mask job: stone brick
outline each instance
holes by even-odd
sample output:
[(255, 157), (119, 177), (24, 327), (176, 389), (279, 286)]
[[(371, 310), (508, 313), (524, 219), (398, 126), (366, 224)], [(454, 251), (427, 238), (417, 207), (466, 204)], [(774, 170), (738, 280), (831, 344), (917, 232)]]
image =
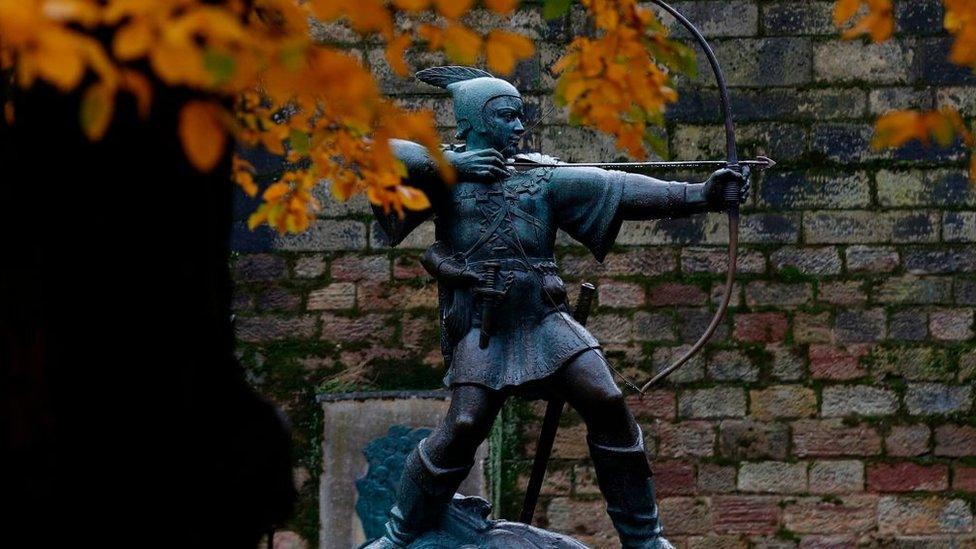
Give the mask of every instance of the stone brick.
[(642, 421), (654, 419), (674, 420), (676, 416), (676, 406), (677, 400), (674, 391), (664, 389), (656, 390), (651, 389), (647, 391), (642, 397), (638, 396), (627, 396), (627, 405), (638, 421)]
[(323, 288), (310, 292), (308, 297), (307, 306), (307, 310), (331, 310), (350, 309), (355, 306), (356, 292), (355, 284), (348, 282), (337, 282), (326, 286)]
[(276, 280), (284, 277), (287, 269), (287, 263), (283, 257), (266, 254), (244, 254), (238, 258), (234, 265), (234, 279), (239, 282), (247, 282)]
[[(683, 309), (677, 310), (677, 324), (680, 340), (684, 342), (691, 343), (697, 341), (712, 321), (714, 316), (714, 311), (709, 308), (701, 307), (703, 308)], [(729, 336), (728, 325), (723, 318), (723, 322), (719, 324), (711, 340), (713, 342), (717, 342), (727, 340)]]
[[(681, 250), (681, 268), (684, 273), (698, 273), (721, 274), (727, 272), (728, 262), (728, 254), (726, 249), (710, 248), (686, 247)], [(741, 250), (737, 263), (737, 272), (745, 274), (763, 274), (766, 270), (765, 259), (762, 253), (752, 250)]]
[(736, 486), (736, 466), (731, 466), (703, 463), (698, 466), (697, 481), (697, 489), (700, 493), (707, 494), (714, 494), (735, 492)]
[(864, 304), (867, 300), (868, 296), (862, 281), (838, 281), (836, 282), (820, 282), (818, 290), (818, 300), (825, 303), (836, 305), (853, 305)]
[(319, 219), (312, 222), (308, 230), (302, 233), (284, 236), (275, 236), (275, 248), (284, 251), (311, 252), (322, 251), (364, 250), (367, 245), (367, 238), (366, 227), (362, 222), (350, 220), (335, 220)]
[(817, 395), (812, 389), (798, 385), (777, 385), (761, 389), (754, 389), (750, 391), (750, 415), (757, 419), (767, 421), (780, 418), (802, 418), (816, 415), (817, 407)]
[(906, 409), (911, 415), (940, 415), (965, 412), (971, 411), (972, 406), (972, 389), (970, 385), (958, 386), (951, 386), (934, 383), (910, 383), (907, 388), (904, 398)]
[(599, 283), (598, 290), (598, 299), (600, 307), (623, 308), (635, 308), (643, 305), (645, 298), (644, 288), (638, 284), (626, 282), (608, 280), (604, 280)]
[[(686, 17), (693, 21), (705, 37), (751, 37), (756, 35), (758, 30), (758, 8), (754, 2), (743, 0), (732, 0), (717, 6), (707, 1), (680, 1), (673, 4), (676, 9)], [(687, 31), (668, 14), (662, 10), (657, 10), (661, 20), (677, 37), (688, 38)]]
[(973, 337), (973, 309), (944, 309), (932, 311), (929, 316), (929, 330), (934, 339), (946, 341), (962, 341), (967, 340)]
[(788, 244), (798, 242), (800, 233), (800, 214), (792, 214), (756, 213), (758, 214), (748, 214), (741, 218), (740, 229), (740, 242), (744, 244)]
[(700, 286), (693, 284), (686, 284), (666, 282), (653, 287), (650, 291), (648, 298), (649, 305), (654, 306), (675, 306), (684, 305), (689, 306), (704, 305), (708, 297), (706, 293)]
[(380, 282), (389, 281), (391, 272), (390, 259), (384, 255), (361, 256), (347, 255), (333, 259), (330, 271), (331, 276), (334, 281), (355, 282), (363, 281)]
[(636, 250), (632, 250), (610, 253), (602, 263), (596, 261), (591, 254), (581, 255), (565, 255), (560, 259), (561, 272), (568, 277), (583, 279), (614, 276), (641, 276), (652, 277), (675, 271), (677, 265), (676, 254), (673, 250), (665, 248), (644, 248)]
[(807, 462), (789, 463), (768, 461), (755, 463), (742, 463), (739, 469), (738, 482), (739, 491), (752, 492), (790, 494), (801, 493), (807, 491)]
[(686, 460), (678, 460), (674, 461), (655, 461), (650, 464), (655, 480), (656, 496), (665, 497), (679, 495), (694, 495), (696, 491), (695, 469), (693, 464)]
[[(415, 229), (400, 243), (395, 247), (399, 250), (423, 250), (430, 246), (435, 240), (435, 228), (432, 221), (428, 221), (423, 223)], [(373, 222), (369, 228), (370, 247), (374, 250), (381, 251), (390, 249), (389, 239), (377, 222)]]
[(881, 439), (875, 429), (869, 425), (864, 424), (853, 426), (847, 426), (840, 420), (801, 420), (793, 423), (793, 454), (800, 458), (809, 456), (822, 457), (861, 456), (869, 456), (879, 454), (881, 447)]
[(966, 174), (959, 170), (922, 170), (900, 171), (880, 170), (876, 176), (878, 203), (884, 207), (918, 207), (922, 206), (953, 207), (976, 206), (976, 194), (971, 187)]
[(301, 297), (290, 291), (277, 286), (274, 286), (263, 289), (257, 297), (257, 305), (260, 310), (265, 311), (297, 311), (301, 303)]
[(632, 319), (622, 315), (614, 314), (597, 314), (590, 318), (587, 328), (601, 343), (626, 343), (634, 338), (634, 328)]
[(910, 249), (903, 253), (903, 262), (907, 271), (912, 274), (949, 274), (976, 271), (976, 252), (970, 247), (965, 248), (933, 250), (927, 249)]
[(935, 456), (958, 457), (971, 456), (976, 455), (976, 428), (965, 425), (959, 425), (947, 424), (935, 428)]
[(968, 503), (963, 500), (934, 497), (922, 499), (905, 497), (885, 496), (878, 501), (878, 532), (884, 534), (919, 535), (945, 533), (962, 533), (971, 531), (973, 526), (973, 516)]
[(751, 360), (748, 356), (739, 351), (731, 350), (725, 351), (718, 351), (713, 354), (708, 362), (708, 374), (711, 379), (718, 380), (744, 382), (757, 381), (759, 374), (759, 369)]
[(947, 107), (956, 109), (965, 117), (971, 117), (976, 116), (976, 88), (969, 86), (954, 86), (950, 87), (940, 88), (936, 90), (936, 104), (940, 107)]
[(938, 213), (923, 211), (895, 212), (847, 211), (815, 211), (804, 213), (804, 237), (808, 244), (853, 244), (886, 243), (890, 242), (911, 243), (938, 242), (939, 218)]
[(678, 397), (678, 416), (684, 418), (707, 418), (740, 417), (745, 416), (746, 411), (745, 390), (738, 387), (716, 387), (704, 389), (694, 389), (681, 392)]
[(836, 248), (832, 247), (808, 248), (802, 248), (784, 247), (772, 253), (770, 257), (771, 264), (778, 271), (782, 271), (785, 267), (793, 268), (804, 274), (811, 275), (833, 275), (840, 274), (842, 267), (842, 263)]
[(826, 343), (832, 341), (833, 335), (830, 312), (826, 312), (815, 314), (811, 314), (798, 312), (794, 314), (793, 325), (793, 341), (798, 344), (807, 343)]
[(772, 362), (770, 374), (777, 380), (786, 381), (796, 381), (802, 378), (805, 373), (805, 361), (806, 356), (804, 351), (795, 347), (778, 344), (765, 346), (765, 351), (772, 355)]
[(801, 498), (794, 503), (786, 505), (783, 514), (783, 526), (790, 531), (803, 534), (810, 533), (815, 534), (866, 533), (874, 529), (877, 523), (876, 515), (879, 497), (872, 495), (847, 495), (837, 500), (825, 501), (821, 498)]
[(851, 386), (828, 386), (823, 389), (821, 415), (825, 417), (842, 417), (854, 414), (870, 416), (890, 415), (896, 412), (898, 408), (898, 399), (896, 393), (890, 390), (864, 385), (853, 385)]
[(257, 317), (242, 317), (237, 319), (235, 325), (235, 333), (239, 340), (253, 343), (268, 342), (280, 340), (305, 339), (313, 337), (316, 331), (316, 318), (312, 316), (284, 317), (273, 316), (261, 316)]
[(837, 82), (864, 82), (874, 84), (883, 84), (904, 83), (909, 81), (909, 54), (903, 45), (893, 39), (879, 44), (868, 44), (858, 41), (843, 41), (838, 40), (816, 44), (813, 53), (814, 76), (818, 81)]
[(884, 309), (855, 309), (838, 311), (835, 323), (835, 332), (837, 341), (841, 343), (854, 343), (878, 341), (884, 339), (886, 334), (886, 319)]
[(870, 90), (868, 101), (868, 109), (870, 114), (879, 115), (896, 110), (917, 109), (928, 110), (934, 107), (934, 97), (931, 89), (920, 89), (905, 87), (884, 87)]
[(976, 212), (943, 212), (943, 237), (946, 242), (976, 242)]
[[(705, 358), (701, 353), (693, 357), (679, 369), (674, 372), (668, 379), (669, 383), (677, 384), (686, 383), (700, 380), (704, 378), (705, 370)], [(690, 349), (691, 345), (683, 345), (674, 347), (659, 347), (654, 350), (652, 357), (652, 372), (656, 374), (673, 363), (682, 356)]]
[(738, 534), (772, 534), (778, 529), (781, 513), (778, 496), (718, 496), (711, 499), (714, 519), (714, 531), (719, 533)]
[(653, 432), (658, 438), (658, 447), (657, 458), (678, 458), (691, 456), (696, 457), (709, 457), (714, 455), (715, 439), (715, 428), (711, 423), (702, 421), (685, 421), (677, 423), (655, 422), (653, 426)]
[(901, 341), (922, 341), (928, 336), (928, 313), (921, 309), (909, 309), (893, 313), (889, 317), (889, 339)]
[(895, 248), (887, 246), (870, 246), (854, 245), (848, 247), (845, 251), (847, 267), (851, 272), (874, 272), (883, 273), (890, 272), (899, 266), (899, 255)]
[(976, 493), (976, 467), (954, 464), (953, 467), (953, 474), (952, 487), (954, 490), (972, 493)]
[(734, 460), (765, 459), (785, 460), (788, 456), (789, 434), (787, 426), (781, 423), (765, 423), (746, 420), (726, 420), (721, 422), (720, 427), (719, 445), (722, 457)]
[(867, 470), (867, 479), (868, 489), (873, 492), (901, 492), (924, 491), (940, 491), (948, 488), (948, 467), (943, 464), (924, 466), (909, 462), (899, 463), (876, 463), (869, 466)]
[(738, 341), (757, 342), (776, 342), (784, 340), (788, 329), (788, 322), (785, 314), (780, 312), (771, 312), (767, 313), (746, 313), (735, 315), (734, 320), (735, 325), (734, 336)]
[(659, 503), (661, 518), (661, 523), (667, 525), (670, 535), (704, 534), (709, 532), (712, 528), (713, 514), (710, 501), (705, 498), (677, 497), (667, 497), (661, 499)]
[(316, 278), (322, 276), (326, 271), (327, 267), (325, 258), (319, 255), (312, 256), (304, 256), (296, 259), (294, 269), (294, 276), (298, 278)]
[(787, 35), (791, 36), (807, 34), (822, 35), (835, 35), (837, 30), (832, 21), (832, 3), (825, 1), (808, 1), (800, 2), (793, 0), (784, 1), (779, 0), (764, 5), (763, 12), (763, 25), (766, 32), (773, 35)]
[(976, 279), (960, 278), (955, 278), (953, 286), (954, 287), (953, 292), (955, 299), (955, 303), (959, 305), (976, 305)]
[(368, 314), (358, 317), (345, 317), (324, 313), (322, 317), (322, 339), (337, 342), (344, 342), (370, 340), (377, 340), (381, 341), (391, 338), (394, 330), (387, 315), (377, 314)]
[(942, 3), (936, 0), (917, 0), (912, 2), (896, 3), (895, 8), (896, 29), (906, 33), (921, 34), (937, 34), (942, 30), (943, 26), (944, 11)]
[(952, 283), (951, 279), (943, 277), (926, 277), (922, 278), (912, 275), (907, 275), (900, 277), (893, 277), (885, 280), (874, 289), (874, 297), (877, 302), (888, 304), (927, 304), (948, 303), (951, 299)]
[(848, 380), (860, 378), (867, 374), (867, 370), (861, 363), (861, 358), (869, 352), (869, 346), (863, 345), (850, 345), (843, 347), (838, 347), (830, 345), (810, 345), (808, 352), (809, 356), (811, 377), (815, 379)]
[(926, 381), (949, 380), (953, 379), (953, 371), (952, 364), (943, 350), (938, 350), (931, 347), (895, 347), (884, 349), (876, 349), (872, 354), (872, 372), (877, 380), (881, 380), (890, 376), (903, 378), (910, 381)]
[(548, 502), (545, 515), (548, 521), (548, 528), (560, 532), (573, 532), (575, 537), (594, 536), (607, 542), (611, 539), (613, 528), (609, 518), (605, 512), (605, 504), (601, 501), (588, 501), (572, 500), (567, 497), (555, 497)]
[(806, 304), (812, 300), (813, 292), (810, 283), (789, 284), (774, 282), (758, 281), (749, 283), (746, 287), (746, 303), (751, 307), (773, 305), (780, 307), (789, 307)]
[[(729, 86), (757, 86), (761, 87), (798, 85), (810, 82), (812, 76), (811, 57), (811, 42), (808, 38), (786, 37), (741, 39), (713, 41), (716, 56), (722, 60)], [(714, 85), (714, 76), (710, 70), (699, 71), (698, 83)], [(778, 63), (772, 64), (765, 61), (769, 59), (777, 59)]]
[(638, 311), (633, 315), (634, 336), (637, 341), (674, 341), (676, 338), (674, 327), (674, 318), (668, 314), (663, 314), (651, 313), (644, 311)]
[(811, 464), (809, 472), (809, 491), (814, 494), (841, 494), (855, 492), (860, 492), (864, 490), (864, 462), (855, 460), (833, 460), (829, 461), (816, 461)]
[(931, 430), (927, 425), (921, 424), (916, 425), (905, 425), (893, 426), (885, 439), (885, 446), (887, 455), (897, 457), (913, 457), (922, 455), (928, 453), (929, 449), (929, 440), (931, 436)]
[(758, 195), (758, 205), (778, 211), (786, 209), (852, 209), (869, 207), (871, 203), (870, 185), (867, 172), (828, 172), (803, 170), (805, 171), (782, 171), (772, 172), (763, 179)]

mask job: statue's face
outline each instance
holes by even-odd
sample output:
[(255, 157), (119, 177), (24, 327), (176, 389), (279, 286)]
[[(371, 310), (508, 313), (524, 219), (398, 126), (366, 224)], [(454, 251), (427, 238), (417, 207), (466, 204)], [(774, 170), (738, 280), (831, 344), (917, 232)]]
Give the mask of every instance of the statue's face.
[(494, 148), (507, 156), (512, 154), (517, 150), (519, 141), (525, 132), (523, 124), (524, 118), (523, 102), (520, 98), (511, 96), (504, 96), (492, 99), (484, 106), (483, 115), (487, 142)]

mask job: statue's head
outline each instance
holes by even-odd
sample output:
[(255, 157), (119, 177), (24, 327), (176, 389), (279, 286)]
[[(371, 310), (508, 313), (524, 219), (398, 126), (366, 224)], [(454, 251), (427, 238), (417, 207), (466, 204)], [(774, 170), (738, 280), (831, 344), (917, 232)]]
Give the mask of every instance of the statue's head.
[(473, 140), (501, 151), (513, 152), (521, 136), (526, 131), (523, 125), (524, 113), (521, 95), (511, 83), (493, 76), (485, 71), (468, 67), (454, 66), (426, 68), (416, 74), (418, 79), (429, 84), (446, 89), (452, 94), (457, 125), (457, 138), (469, 142)]

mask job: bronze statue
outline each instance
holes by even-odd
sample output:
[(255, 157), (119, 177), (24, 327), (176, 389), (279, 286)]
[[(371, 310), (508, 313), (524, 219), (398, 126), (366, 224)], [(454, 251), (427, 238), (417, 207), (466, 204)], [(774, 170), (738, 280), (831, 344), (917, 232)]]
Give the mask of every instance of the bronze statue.
[[(587, 439), (598, 483), (624, 548), (669, 548), (659, 520), (652, 475), (645, 452), (642, 433), (614, 380), (598, 341), (571, 315), (553, 253), (557, 228), (566, 232), (602, 261), (610, 249), (624, 220), (676, 217), (726, 209), (726, 189), (738, 189), (741, 202), (749, 190), (749, 170), (718, 169), (703, 183), (667, 182), (643, 175), (589, 167), (559, 166), (557, 159), (537, 154), (514, 155), (518, 143), (525, 131), (522, 98), (514, 86), (481, 70), (464, 67), (436, 67), (417, 72), (419, 80), (448, 90), (453, 95), (458, 137), (465, 144), (445, 152), (458, 174), (457, 183), (446, 186), (426, 149), (408, 141), (393, 141), (394, 153), (408, 166), (408, 184), (424, 190), (433, 205), (424, 212), (409, 212), (403, 218), (377, 211), (377, 217), (394, 246), (426, 219), (434, 218), (437, 242), (424, 253), (423, 264), (438, 281), (442, 346), (448, 370), (444, 382), (453, 391), (449, 412), (440, 425), (409, 455), (385, 535), (368, 547), (405, 547), (435, 523), (472, 465), (475, 450), (487, 435), (506, 397), (551, 395), (565, 400), (579, 412), (587, 425)], [(513, 168), (513, 156), (521, 167), (530, 162), (541, 167), (520, 171)]]

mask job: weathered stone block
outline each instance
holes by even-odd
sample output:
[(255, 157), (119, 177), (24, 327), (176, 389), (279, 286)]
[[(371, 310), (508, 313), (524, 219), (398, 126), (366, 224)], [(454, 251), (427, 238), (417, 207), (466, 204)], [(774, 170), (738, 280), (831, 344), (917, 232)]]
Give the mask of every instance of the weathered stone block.
[(847, 426), (840, 420), (801, 420), (793, 423), (793, 452), (796, 457), (820, 456), (825, 457), (856, 456), (867, 456), (879, 454), (881, 447), (881, 439), (877, 432), (872, 426), (865, 424), (853, 426)]
[(801, 418), (815, 416), (817, 409), (817, 395), (812, 389), (798, 385), (778, 385), (760, 389), (750, 390), (750, 415), (757, 419), (766, 421), (783, 418)]
[(706, 498), (676, 497), (661, 498), (660, 504), (661, 522), (667, 527), (669, 532), (676, 535), (703, 534), (710, 532), (713, 524), (713, 513), (710, 501)]
[(712, 423), (701, 421), (684, 421), (677, 423), (658, 422), (653, 423), (650, 433), (658, 438), (657, 458), (678, 458), (691, 456), (698, 457), (709, 457), (714, 455), (715, 441), (715, 428)]
[(949, 476), (948, 467), (944, 464), (925, 466), (909, 462), (900, 463), (878, 463), (870, 465), (867, 470), (867, 481), (869, 490), (875, 492), (941, 491), (947, 489), (949, 484)]
[(746, 382), (758, 380), (759, 369), (744, 352), (733, 350), (716, 351), (708, 360), (708, 374), (710, 378), (716, 380)]
[(933, 250), (925, 249), (909, 249), (903, 255), (904, 266), (910, 274), (949, 274), (976, 271), (976, 250), (970, 248), (960, 248)]
[(789, 435), (788, 427), (781, 423), (775, 423), (757, 422), (749, 420), (726, 420), (721, 422), (719, 440), (721, 455), (726, 458), (736, 460), (765, 459), (784, 460), (788, 458)]
[(758, 195), (758, 204), (778, 211), (788, 209), (842, 208), (847, 209), (870, 207), (871, 200), (869, 179), (866, 172), (841, 172), (807, 171), (770, 172), (762, 181)]
[(847, 267), (849, 271), (858, 272), (889, 272), (895, 269), (899, 263), (899, 255), (895, 248), (887, 246), (875, 246), (853, 245), (847, 248), (845, 252)]
[(741, 417), (746, 415), (746, 401), (744, 389), (737, 387), (714, 387), (716, 388), (696, 389), (680, 392), (678, 398), (678, 416), (684, 418), (708, 418)]
[(837, 30), (832, 21), (833, 6), (831, 2), (822, 0), (802, 1), (789, 0), (787, 1), (776, 1), (765, 4), (763, 8), (763, 22), (765, 31), (769, 34), (794, 36), (807, 34), (820, 35), (836, 35)]
[(976, 212), (943, 212), (943, 237), (946, 242), (976, 242)]
[[(733, 0), (716, 5), (708, 1), (680, 1), (672, 4), (676, 9), (695, 24), (705, 37), (751, 37), (756, 35), (758, 30), (758, 8), (755, 2), (744, 0)], [(668, 14), (662, 10), (655, 9), (662, 21), (677, 37), (690, 38), (686, 30)]]
[(794, 284), (760, 281), (749, 283), (746, 287), (746, 302), (750, 307), (774, 305), (785, 308), (806, 304), (812, 301), (813, 293), (811, 283), (800, 283)]
[(634, 308), (639, 307), (644, 304), (645, 298), (644, 287), (638, 284), (627, 282), (611, 280), (604, 280), (599, 283), (598, 290), (598, 300), (600, 307), (621, 308)]
[(922, 455), (929, 452), (929, 440), (931, 436), (931, 430), (927, 425), (921, 424), (916, 425), (903, 425), (893, 426), (885, 439), (885, 446), (887, 455), (899, 457), (912, 457)]
[(638, 311), (633, 315), (634, 338), (638, 341), (674, 341), (676, 338), (674, 327), (674, 318), (668, 314), (663, 314), (651, 313), (644, 311)]
[(287, 269), (287, 263), (284, 257), (267, 254), (242, 254), (234, 264), (234, 280), (240, 282), (247, 282), (277, 280), (285, 276)]
[(827, 247), (806, 247), (802, 248), (792, 247), (784, 247), (777, 250), (770, 255), (770, 262), (776, 270), (780, 271), (787, 267), (796, 269), (803, 274), (822, 276), (840, 274), (842, 267), (842, 263), (836, 247)]
[(778, 529), (781, 513), (778, 496), (718, 496), (712, 498), (714, 531), (721, 533), (736, 534), (772, 534)]
[(874, 309), (858, 309), (844, 310), (837, 313), (835, 325), (836, 340), (841, 343), (849, 343), (872, 342), (884, 339), (886, 332), (886, 325), (885, 310), (876, 308)]
[(963, 425), (946, 424), (935, 428), (935, 452), (935, 456), (959, 457), (976, 455), (976, 428), (971, 426)]
[(976, 196), (965, 172), (960, 170), (922, 170), (900, 171), (880, 170), (876, 176), (878, 200), (883, 207), (929, 206), (946, 206), (959, 207), (976, 205)]
[(700, 306), (706, 303), (708, 297), (706, 293), (700, 286), (693, 284), (686, 284), (670, 282), (666, 282), (657, 285), (651, 288), (648, 298), (648, 304), (653, 307), (668, 306)]
[(951, 292), (952, 280), (944, 277), (926, 277), (922, 278), (912, 275), (908, 275), (900, 277), (895, 277), (882, 281), (880, 285), (875, 288), (874, 293), (875, 300), (880, 303), (891, 304), (927, 304), (948, 303), (951, 298)]
[(908, 412), (913, 415), (936, 415), (967, 412), (972, 408), (972, 386), (952, 386), (934, 383), (910, 383), (907, 388), (904, 399)]
[(755, 342), (778, 342), (784, 340), (788, 329), (788, 323), (786, 315), (780, 312), (770, 312), (768, 313), (747, 313), (739, 314), (734, 317), (734, 338), (740, 341)]
[(863, 345), (849, 345), (842, 347), (830, 345), (810, 345), (808, 352), (810, 363), (810, 375), (814, 379), (849, 380), (861, 377), (867, 374), (867, 370), (861, 362), (861, 358), (869, 352), (871, 346)]
[(739, 491), (752, 492), (786, 494), (801, 493), (807, 491), (807, 463), (803, 462), (792, 463), (776, 462), (761, 462), (757, 463), (742, 463), (739, 469), (738, 482)]
[[(714, 41), (713, 46), (717, 57), (722, 60), (728, 82), (730, 86), (788, 86), (809, 83), (812, 77), (811, 44), (808, 38), (786, 37), (739, 39)], [(698, 83), (714, 85), (714, 77), (711, 71), (699, 71)], [(764, 60), (777, 59), (777, 63), (771, 64)]]
[(868, 300), (868, 294), (862, 281), (853, 281), (821, 282), (819, 285), (818, 300), (824, 303), (836, 305), (862, 305)]
[(364, 250), (367, 245), (366, 225), (362, 222), (351, 220), (320, 220), (313, 221), (307, 231), (299, 234), (283, 236), (276, 236), (275, 248), (284, 251), (302, 251), (306, 252), (321, 251)]
[(878, 531), (883, 534), (894, 534), (915, 535), (968, 532), (972, 530), (973, 516), (968, 503), (963, 500), (934, 497), (922, 499), (903, 497), (886, 496), (879, 500), (877, 509)]
[(833, 341), (833, 333), (830, 312), (826, 311), (822, 313), (812, 314), (798, 312), (794, 314), (793, 323), (793, 341), (796, 343), (827, 343)]
[(235, 323), (235, 334), (239, 340), (254, 343), (291, 339), (306, 339), (314, 337), (317, 329), (316, 324), (316, 317), (304, 315), (296, 317), (263, 316), (238, 318)]
[(897, 395), (894, 391), (865, 385), (854, 385), (850, 386), (832, 386), (823, 388), (821, 413), (822, 417), (844, 417), (852, 414), (872, 416), (887, 415), (895, 413), (898, 408), (898, 400)]
[(830, 461), (814, 461), (810, 467), (809, 474), (809, 488), (811, 493), (818, 494), (841, 494), (855, 492), (860, 492), (864, 490), (864, 462), (855, 460), (832, 460)]
[(813, 50), (813, 64), (816, 81), (837, 82), (864, 82), (874, 84), (891, 84), (909, 82), (911, 77), (909, 61), (912, 57), (912, 52), (904, 45), (895, 39), (878, 44), (867, 44), (863, 42), (835, 40), (816, 44)]
[(799, 533), (834, 534), (851, 532), (861, 534), (874, 530), (877, 523), (876, 515), (878, 502), (878, 497), (873, 495), (849, 495), (834, 501), (825, 501), (820, 498), (803, 498), (785, 507), (783, 517), (784, 527), (791, 531)]
[(919, 89), (907, 87), (872, 88), (869, 93), (868, 106), (869, 113), (873, 115), (879, 115), (896, 110), (914, 109), (919, 110), (929, 110), (935, 104), (932, 89)]
[(924, 310), (918, 309), (910, 309), (891, 314), (889, 318), (889, 338), (893, 340), (908, 341), (922, 341), (928, 336), (928, 314)]
[(369, 340), (384, 340), (392, 337), (394, 329), (387, 315), (379, 314), (368, 314), (358, 317), (345, 317), (324, 313), (322, 317), (322, 328), (321, 339), (337, 342), (345, 342)]
[(727, 493), (735, 491), (736, 487), (736, 466), (729, 466), (703, 463), (698, 466), (697, 483), (697, 488), (700, 493), (707, 494)]
[(816, 212), (804, 212), (804, 236), (808, 244), (856, 244), (896, 242), (901, 243), (915, 243), (936, 242), (938, 238), (940, 216), (933, 212), (888, 212), (882, 213), (866, 211), (820, 211)]
[(931, 312), (929, 316), (929, 331), (935, 339), (946, 341), (962, 341), (967, 340), (973, 337), (973, 309), (960, 308), (958, 309), (942, 309)]

